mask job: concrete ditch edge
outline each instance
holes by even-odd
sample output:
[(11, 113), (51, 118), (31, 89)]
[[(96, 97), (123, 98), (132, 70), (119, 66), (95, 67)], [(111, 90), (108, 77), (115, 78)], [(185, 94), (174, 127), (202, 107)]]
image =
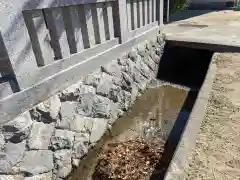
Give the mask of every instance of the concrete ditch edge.
[(196, 143), (201, 124), (204, 118), (205, 113), (212, 88), (213, 83), (216, 73), (216, 66), (214, 62), (210, 62), (209, 68), (207, 72), (206, 77), (197, 97), (193, 108), (181, 137), (169, 166), (165, 175), (164, 180), (183, 180), (184, 177), (187, 172), (189, 165), (192, 161), (193, 156), (195, 151)]

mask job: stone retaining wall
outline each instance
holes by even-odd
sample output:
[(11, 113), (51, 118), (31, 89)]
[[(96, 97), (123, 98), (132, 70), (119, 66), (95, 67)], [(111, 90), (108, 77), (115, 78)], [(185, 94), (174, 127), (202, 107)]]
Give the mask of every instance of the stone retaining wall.
[(141, 95), (147, 87), (150, 80), (154, 79), (156, 75), (161, 55), (162, 55), (164, 44), (161, 34), (156, 39), (145, 42), (133, 48), (130, 52), (125, 54), (120, 58), (102, 67), (95, 72), (84, 77), (79, 78), (79, 82), (66, 89), (34, 107), (29, 111), (25, 112), (0, 128), (0, 180), (37, 180), (64, 179), (79, 163), (82, 157), (87, 154), (88, 150), (94, 146), (106, 131), (121, 116), (132, 106), (137, 97)]

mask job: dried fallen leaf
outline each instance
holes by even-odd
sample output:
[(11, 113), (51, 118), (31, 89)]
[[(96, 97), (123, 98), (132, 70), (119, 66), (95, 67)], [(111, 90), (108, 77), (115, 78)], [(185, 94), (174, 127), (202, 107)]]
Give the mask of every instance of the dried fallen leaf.
[(144, 180), (149, 179), (150, 176), (161, 157), (163, 150), (164, 141), (158, 141), (158, 143), (154, 142), (149, 142), (141, 140), (136, 139), (134, 140), (129, 140), (108, 145), (103, 152), (99, 159), (99, 162), (95, 170), (93, 177), (94, 180)]

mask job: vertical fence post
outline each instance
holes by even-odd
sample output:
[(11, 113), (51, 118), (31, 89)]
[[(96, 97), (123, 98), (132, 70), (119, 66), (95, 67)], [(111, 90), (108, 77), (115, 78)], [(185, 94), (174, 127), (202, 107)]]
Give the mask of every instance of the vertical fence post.
[[(120, 42), (122, 43), (127, 41), (128, 37), (127, 38), (128, 30), (127, 13), (127, 11), (126, 0), (117, 0), (117, 4), (118, 10), (116, 11), (114, 11), (114, 13), (118, 13), (118, 23), (115, 25), (117, 26), (116, 29), (118, 29), (118, 34), (120, 38)], [(115, 7), (114, 9), (116, 10)]]
[(158, 23), (160, 26), (163, 25), (163, 21), (164, 11), (164, 0), (157, 0), (156, 8), (157, 10), (156, 11), (156, 15), (158, 22)]
[(169, 22), (170, 10), (170, 0), (168, 0), (167, 3), (167, 22)]

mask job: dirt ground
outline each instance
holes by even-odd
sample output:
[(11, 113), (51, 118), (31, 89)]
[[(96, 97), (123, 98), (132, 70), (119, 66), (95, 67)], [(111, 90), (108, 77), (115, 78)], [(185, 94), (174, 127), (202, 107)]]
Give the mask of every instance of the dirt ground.
[(201, 131), (198, 138), (196, 150), (193, 163), (191, 164), (187, 174), (185, 180), (240, 180), (240, 53), (216, 53), (214, 56), (214, 63), (216, 63), (218, 68), (213, 87), (206, 114), (201, 127)]

